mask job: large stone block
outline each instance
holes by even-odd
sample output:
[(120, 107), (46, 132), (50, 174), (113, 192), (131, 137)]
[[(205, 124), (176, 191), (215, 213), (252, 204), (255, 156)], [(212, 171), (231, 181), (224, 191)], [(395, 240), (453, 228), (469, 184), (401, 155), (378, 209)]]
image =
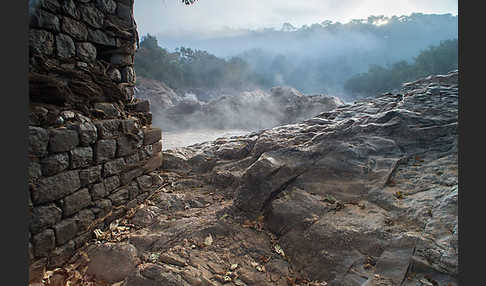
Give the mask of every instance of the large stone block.
[(149, 175), (151, 176), (153, 181), (153, 185), (154, 187), (158, 187), (162, 185), (163, 181), (163, 180), (159, 173), (157, 172), (151, 172)]
[(123, 119), (125, 120), (120, 120), (120, 131), (125, 134), (137, 134), (138, 130), (139, 132), (139, 127), (137, 121), (133, 119)]
[(130, 5), (127, 5), (119, 3), (117, 6), (117, 13), (118, 17), (125, 21), (130, 22), (132, 19), (132, 9)]
[(102, 171), (102, 165), (99, 165), (88, 168), (79, 171), (80, 182), (82, 187), (87, 186), (87, 185), (92, 183), (101, 181), (102, 175), (101, 177)]
[(96, 142), (98, 135), (97, 129), (95, 125), (90, 121), (86, 121), (81, 123), (72, 125), (69, 128), (78, 132), (79, 136), (80, 145), (83, 146), (88, 146), (93, 143)]
[(109, 193), (110, 193), (118, 187), (120, 186), (120, 179), (117, 175), (106, 178), (103, 182), (105, 186), (106, 191)]
[(156, 128), (155, 127), (151, 128), (145, 128), (143, 129), (144, 135), (144, 145), (150, 145), (155, 143), (160, 140), (161, 140), (162, 133), (160, 128)]
[(91, 196), (93, 200), (95, 200), (103, 198), (107, 195), (108, 195), (108, 193), (105, 187), (104, 183), (96, 183), (98, 184), (94, 184), (91, 189)]
[(131, 110), (135, 111), (136, 112), (149, 112), (150, 110), (150, 104), (148, 100), (141, 100), (139, 101), (131, 104), (127, 104), (127, 107)]
[(87, 28), (82, 22), (74, 20), (68, 17), (63, 17), (61, 23), (61, 31), (69, 35), (75, 39), (81, 41), (86, 41), (88, 36), (88, 30)]
[[(125, 86), (122, 90), (123, 98), (125, 102), (129, 102), (133, 100), (135, 91), (133, 86)], [(150, 123), (146, 124), (145, 122), (144, 125), (147, 125), (152, 123)], [(131, 61), (133, 62), (133, 58)]]
[(35, 188), (32, 192), (32, 199), (35, 204), (41, 204), (46, 203), (60, 199), (72, 193), (81, 187), (80, 178), (78, 171), (68, 171), (50, 177), (44, 178), (40, 180)]
[(125, 160), (127, 167), (132, 167), (136, 165), (137, 165), (138, 162), (140, 162), (140, 160), (138, 152), (131, 155), (125, 157)]
[(133, 1), (135, 0), (117, 0), (118, 3), (121, 3), (125, 5), (129, 6), (133, 5)]
[(51, 176), (59, 173), (65, 170), (69, 167), (69, 155), (66, 153), (59, 153), (48, 156), (41, 160), (42, 172), (43, 176)]
[(134, 200), (142, 191), (139, 187), (137, 183), (138, 182), (133, 181), (130, 185), (126, 187), (128, 189), (129, 193), (129, 198), (130, 200)]
[(108, 139), (104, 140), (99, 140), (95, 145), (95, 159), (97, 163), (101, 163), (106, 162), (114, 158), (115, 158), (117, 145), (117, 141), (113, 139)]
[(108, 197), (111, 201), (113, 205), (113, 206), (117, 206), (121, 205), (129, 200), (129, 190), (126, 188), (122, 188), (112, 194)]
[(38, 8), (42, 8), (49, 11), (54, 13), (58, 13), (61, 7), (61, 6), (57, 0), (37, 0), (36, 2), (38, 6), (36, 7)]
[(73, 130), (62, 128), (58, 129), (49, 129), (49, 152), (55, 153), (60, 152), (64, 152), (69, 151), (75, 147), (79, 144), (79, 137), (77, 132)]
[(52, 226), (61, 220), (62, 216), (62, 211), (54, 204), (48, 204), (50, 205), (36, 207), (32, 209), (30, 226), (29, 228), (32, 233), (36, 234), (47, 228)]
[(55, 235), (53, 230), (51, 229), (47, 229), (42, 232), (33, 236), (34, 254), (37, 257), (47, 257), (51, 250), (55, 249)]
[(147, 161), (143, 168), (144, 169), (144, 173), (147, 173), (154, 170), (158, 169), (162, 164), (162, 152), (158, 152), (160, 153), (156, 153), (154, 156), (147, 160)]
[(60, 22), (58, 17), (54, 14), (41, 9), (35, 9), (30, 15), (30, 27), (40, 28), (57, 32), (61, 31), (60, 30)]
[(153, 179), (151, 176), (147, 175), (144, 175), (137, 178), (136, 179), (137, 183), (141, 190), (146, 191), (150, 189), (152, 187), (153, 183)]
[(77, 43), (76, 46), (76, 54), (79, 59), (83, 61), (90, 62), (96, 61), (97, 53), (96, 47), (92, 44), (88, 42), (84, 42), (82, 43)]
[(112, 204), (110, 200), (108, 199), (104, 199), (96, 201), (95, 202), (95, 208), (93, 208), (93, 212), (97, 218), (103, 217), (109, 213), (112, 208)]
[(136, 168), (125, 172), (120, 175), (120, 181), (122, 185), (126, 185), (131, 182), (131, 181), (137, 177), (142, 175), (144, 173), (144, 169), (140, 168)]
[(120, 113), (113, 103), (101, 102), (100, 103), (96, 103), (94, 104), (94, 108), (97, 109), (102, 110), (106, 116), (111, 117), (116, 117), (120, 116)]
[(103, 169), (103, 176), (106, 177), (118, 174), (123, 171), (126, 167), (126, 164), (124, 158), (119, 158), (105, 163)]
[(29, 29), (29, 47), (30, 51), (34, 54), (41, 54), (49, 56), (53, 54), (54, 50), (54, 44), (55, 42), (53, 34), (47, 31), (43, 30)]
[(84, 209), (76, 214), (74, 217), (78, 226), (78, 232), (82, 232), (88, 229), (95, 219), (95, 215), (93, 213), (90, 209)]
[(107, 74), (110, 78), (113, 81), (117, 83), (121, 82), (121, 73), (118, 69), (114, 68), (110, 68), (107, 72)]
[(155, 143), (152, 146), (152, 152), (156, 154), (157, 153), (161, 152), (162, 150), (162, 141), (159, 141)]
[(70, 151), (71, 161), (71, 168), (75, 169), (76, 168), (86, 167), (91, 165), (93, 161), (93, 151), (91, 147), (78, 147)]
[(29, 140), (28, 153), (33, 155), (40, 156), (47, 154), (47, 148), (49, 140), (49, 136), (47, 130), (44, 129), (39, 127), (35, 127), (29, 126)]
[(56, 236), (56, 243), (58, 246), (64, 244), (76, 236), (78, 229), (76, 221), (74, 219), (70, 218), (71, 219), (65, 219), (53, 226), (54, 231)]
[(63, 205), (63, 213), (65, 217), (72, 215), (86, 207), (90, 206), (92, 202), (91, 197), (87, 188), (84, 188), (64, 198)]
[(130, 83), (134, 84), (136, 80), (136, 75), (134, 70), (133, 67), (129, 66), (127, 66), (123, 68), (121, 72), (122, 78), (122, 82)]
[(61, 246), (54, 249), (51, 253), (49, 259), (48, 267), (51, 268), (55, 268), (60, 267), (64, 264), (69, 260), (76, 250), (74, 241), (70, 241), (64, 245)]
[(110, 59), (110, 62), (115, 65), (122, 65), (120, 66), (132, 65), (133, 63), (133, 59), (132, 55), (128, 54), (113, 54)]
[(103, 28), (104, 16), (102, 12), (96, 8), (92, 6), (91, 6), (84, 5), (79, 7), (79, 9), (81, 13), (81, 17), (85, 23), (95, 28)]
[(113, 47), (117, 46), (116, 40), (115, 38), (108, 35), (102, 30), (96, 29), (89, 29), (88, 32), (88, 40), (93, 43), (107, 46), (111, 46)]
[(62, 7), (63, 12), (74, 18), (78, 20), (80, 20), (81, 16), (80, 12), (77, 8), (75, 2), (72, 0), (64, 0)]
[(102, 139), (112, 139), (118, 137), (120, 134), (120, 120), (115, 119), (111, 119), (109, 120), (105, 120), (95, 121), (94, 123), (97, 129), (99, 138)]
[(143, 141), (143, 137), (134, 135), (130, 136), (124, 135), (117, 139), (117, 147), (116, 156), (119, 157), (130, 155), (136, 153)]
[(102, 12), (111, 14), (115, 13), (117, 6), (116, 2), (112, 0), (96, 0), (96, 7), (102, 11)]
[(138, 150), (139, 157), (141, 161), (145, 161), (149, 159), (152, 155), (152, 145), (147, 145), (149, 146), (144, 146)]
[(34, 180), (40, 178), (42, 175), (41, 169), (41, 165), (38, 162), (30, 160), (29, 162), (28, 173), (28, 179), (30, 180)]
[(72, 38), (66, 34), (60, 34), (56, 35), (56, 46), (58, 58), (59, 57), (63, 59), (67, 59), (75, 56), (76, 52), (76, 50), (74, 42)]

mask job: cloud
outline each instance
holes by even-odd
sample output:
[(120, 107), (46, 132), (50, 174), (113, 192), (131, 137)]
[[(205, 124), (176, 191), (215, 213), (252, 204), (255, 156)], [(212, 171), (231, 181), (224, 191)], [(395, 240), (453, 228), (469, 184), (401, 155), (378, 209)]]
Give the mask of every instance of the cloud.
[(287, 1), (275, 0), (233, 0), (229, 1), (219, 0), (201, 0), (190, 6), (186, 6), (177, 0), (137, 0), (135, 4), (135, 17), (141, 34), (175, 34), (189, 31), (196, 32), (205, 32), (219, 30), (224, 27), (237, 29), (242, 28), (254, 29), (268, 27), (280, 28), (285, 21), (299, 27), (305, 24), (319, 23), (325, 20), (338, 21), (344, 23), (354, 19), (366, 18), (371, 15), (408, 15), (414, 12), (443, 14), (450, 13), (457, 15), (458, 6), (457, 1), (433, 0), (424, 1), (420, 0), (395, 1), (383, 0), (308, 0), (304, 1), (298, 0)]

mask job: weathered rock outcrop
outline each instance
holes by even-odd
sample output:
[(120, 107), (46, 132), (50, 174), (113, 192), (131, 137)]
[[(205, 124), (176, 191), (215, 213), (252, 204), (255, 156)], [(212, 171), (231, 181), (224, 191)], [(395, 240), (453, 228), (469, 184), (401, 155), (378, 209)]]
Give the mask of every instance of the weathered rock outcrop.
[(252, 218), (263, 215), (265, 228), (276, 235), (294, 270), (314, 279), (326, 281), (332, 285), (413, 285), (425, 276), (442, 284), (455, 283), (458, 272), (457, 237), (457, 199), (458, 193), (457, 170), (457, 150), (458, 72), (442, 76), (433, 76), (408, 84), (397, 94), (388, 93), (376, 98), (362, 100), (351, 105), (342, 106), (300, 123), (282, 126), (249, 135), (195, 145), (180, 150), (167, 152), (164, 168), (196, 174), (206, 174), (209, 182), (219, 188), (234, 190), (233, 212)]

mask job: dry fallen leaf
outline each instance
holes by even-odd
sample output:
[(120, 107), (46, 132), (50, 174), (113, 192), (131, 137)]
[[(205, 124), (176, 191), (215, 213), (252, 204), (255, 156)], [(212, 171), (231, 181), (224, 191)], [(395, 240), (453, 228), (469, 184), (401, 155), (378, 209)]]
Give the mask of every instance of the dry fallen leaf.
[(285, 254), (282, 248), (277, 244), (275, 244), (274, 249), (276, 253), (281, 255), (281, 256), (285, 257)]
[(207, 246), (211, 246), (213, 242), (213, 239), (211, 234), (210, 234), (205, 238), (204, 243)]

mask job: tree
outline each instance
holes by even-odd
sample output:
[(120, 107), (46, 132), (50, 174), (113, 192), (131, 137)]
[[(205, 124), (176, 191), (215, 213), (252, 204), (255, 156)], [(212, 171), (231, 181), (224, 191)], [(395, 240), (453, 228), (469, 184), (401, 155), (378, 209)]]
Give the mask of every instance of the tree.
[(395, 88), (399, 88), (401, 83), (414, 80), (432, 74), (437, 74), (446, 73), (457, 68), (458, 64), (458, 39), (451, 39), (442, 42), (437, 46), (431, 46), (427, 49), (421, 52), (418, 56), (414, 58), (414, 63), (410, 64), (406, 61), (395, 62), (390, 68), (386, 68), (376, 65), (370, 66), (367, 73), (358, 74), (349, 79), (344, 86), (345, 90), (352, 93), (356, 96), (368, 96)]

